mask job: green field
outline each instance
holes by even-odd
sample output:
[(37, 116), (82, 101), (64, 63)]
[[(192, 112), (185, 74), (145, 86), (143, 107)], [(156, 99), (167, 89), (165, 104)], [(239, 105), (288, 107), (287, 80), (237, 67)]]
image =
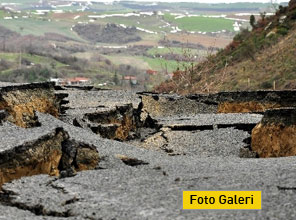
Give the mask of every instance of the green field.
[(55, 21), (48, 21), (48, 19), (26, 18), (28, 19), (21, 18), (9, 20), (0, 19), (0, 25), (1, 25), (13, 31), (20, 33), (20, 34), (25, 35), (31, 34), (37, 36), (41, 36), (45, 33), (51, 32), (52, 33), (56, 33), (80, 40), (81, 38), (74, 32), (70, 30), (72, 23), (60, 21), (59, 22)]
[[(26, 53), (22, 53), (22, 59), (26, 59), (32, 63), (37, 64), (45, 64), (49, 65), (53, 63), (57, 68), (66, 66), (66, 65), (55, 60), (51, 58), (42, 56), (35, 55), (31, 55)], [(0, 53), (0, 59), (4, 59), (11, 62), (18, 63), (20, 54), (18, 53)]]
[(172, 60), (167, 60), (160, 58), (155, 58), (143, 57), (143, 60), (148, 63), (149, 67), (154, 70), (161, 71), (166, 71), (166, 69), (169, 73), (174, 71), (178, 69), (183, 69), (185, 65), (186, 66), (190, 64), (185, 62), (180, 62)]
[(202, 17), (203, 16), (186, 17), (175, 19), (176, 16), (169, 14), (164, 14), (164, 19), (173, 24), (177, 25), (180, 29), (188, 31), (192, 31), (211, 32), (215, 32), (223, 30), (233, 31), (233, 27), (234, 21), (222, 18)]
[(58, 6), (55, 10), (71, 11), (76, 11), (82, 8), (83, 7), (76, 5), (78, 6), (75, 5), (73, 6), (59, 7)]
[(97, 22), (102, 23), (108, 23), (123, 24), (127, 26), (133, 26), (145, 29), (151, 31), (157, 32), (162, 31), (167, 31), (171, 30), (171, 29), (167, 27), (165, 28), (161, 28), (159, 27), (164, 26), (164, 22), (161, 21), (161, 17), (154, 15), (150, 16), (146, 15), (142, 15), (140, 16), (135, 16), (125, 17), (119, 16), (115, 17), (99, 18), (98, 17)]
[(3, 17), (9, 16), (11, 15), (7, 12), (3, 10), (0, 10), (0, 19), (4, 18)]
[[(267, 3), (258, 3), (250, 1), (251, 2), (239, 2), (239, 1), (236, 3), (225, 3), (213, 4), (209, 3), (185, 2), (168, 3), (162, 2), (164, 3), (158, 3), (159, 7), (169, 7), (172, 9), (169, 11), (187, 11), (191, 13), (192, 14), (207, 15), (218, 14), (227, 14), (237, 12), (257, 12), (255, 13), (266, 11), (266, 12), (270, 12), (274, 11), (274, 7), (278, 7), (278, 3), (270, 1)], [(281, 5), (286, 5), (287, 3), (282, 2)]]
[(142, 57), (138, 56), (121, 55), (110, 55), (108, 56), (103, 56), (106, 58), (110, 60), (115, 64), (118, 65), (122, 64), (129, 65), (133, 66), (139, 69), (148, 69), (150, 68), (149, 64), (142, 59)]
[(138, 56), (125, 56), (121, 55), (121, 56), (117, 55), (113, 55), (111, 56), (103, 56), (106, 58), (111, 60), (114, 64), (119, 65), (121, 64), (130, 65), (139, 69), (144, 70), (151, 69), (159, 71), (164, 71), (167, 69), (168, 72), (172, 72), (176, 70), (178, 68), (182, 69), (185, 65), (186, 66), (190, 64), (185, 62), (180, 62), (172, 60), (167, 60), (160, 58), (153, 58), (142, 56), (144, 57)]
[[(51, 8), (47, 3), (54, 5), (63, 1), (49, 0), (42, 5), (40, 0), (0, 0), (0, 3), (19, 3), (15, 6), (6, 6), (22, 12), (19, 13), (4, 9), (0, 10), (0, 25), (5, 27), (22, 35), (14, 34), (15, 38), (0, 38), (0, 44), (2, 48), (7, 40), (6, 51), (14, 51), (14, 53), (0, 53), (0, 57), (3, 61), (1, 68), (1, 80), (8, 78), (15, 81), (14, 77), (20, 77), (16, 80), (41, 80), (38, 76), (39, 73), (45, 79), (54, 76), (57, 72), (62, 77), (83, 75), (92, 78), (93, 82), (102, 82), (112, 81), (115, 70), (120, 75), (131, 73), (142, 77), (146, 75), (146, 70), (151, 69), (160, 72), (155, 76), (155, 84), (159, 83), (161, 78), (166, 78), (165, 71), (171, 73), (177, 69), (182, 69), (191, 65), (191, 62), (181, 62), (175, 60), (192, 60), (196, 62), (207, 55), (207, 50), (181, 48), (182, 46), (186, 47), (186, 41), (193, 48), (201, 48), (200, 45), (207, 47), (211, 44), (203, 41), (209, 37), (209, 43), (220, 36), (208, 33), (202, 36), (188, 31), (203, 32), (214, 32), (224, 30), (229, 30), (233, 33), (221, 34), (222, 38), (228, 39), (234, 33), (233, 26), (234, 21), (221, 18), (215, 18), (198, 16), (175, 19), (174, 13), (190, 14), (194, 15), (201, 14), (216, 15), (246, 12), (246, 8), (250, 10), (266, 7), (266, 4), (247, 3), (227, 4), (174, 3), (159, 3), (152, 6), (146, 5), (152, 3), (121, 1), (112, 4), (96, 3), (90, 5), (86, 2), (68, 7), (61, 7)], [(147, 33), (140, 30), (132, 34), (139, 36), (138, 41), (128, 41), (126, 42), (109, 40), (107, 36), (104, 41), (100, 41), (101, 33), (96, 31), (95, 26), (91, 33), (94, 39), (84, 37), (83, 32), (79, 32), (81, 36), (70, 29), (75, 25), (88, 25), (92, 24), (103, 25), (108, 23), (123, 24), (128, 27), (132, 26), (155, 32), (158, 34)], [(24, 39), (24, 48), (21, 44), (26, 35), (42, 36), (46, 33), (56, 33), (77, 40), (76, 42), (53, 35), (46, 37), (29, 37), (33, 46), (41, 48), (29, 48), (28, 44)], [(119, 14), (147, 12), (154, 12), (152, 16), (142, 14), (138, 16), (123, 17), (123, 16), (100, 18), (90, 18), (89, 15)], [(107, 25), (106, 31), (121, 39), (121, 32), (130, 31), (117, 28), (109, 30)], [(49, 12), (42, 15), (34, 13), (39, 9), (58, 10), (64, 10), (64, 13)], [(126, 45), (128, 49), (111, 49), (100, 47), (109, 45)], [(22, 55), (22, 65), (20, 65), (20, 48), (23, 48)], [(182, 32), (174, 33), (175, 27), (181, 28)], [(161, 44), (173, 46), (161, 48)], [(14, 45), (14, 41), (18, 43), (15, 47), (7, 48)], [(85, 11), (81, 11), (84, 6), (88, 7)], [(97, 40), (105, 43), (93, 43)], [(44, 56), (38, 56), (41, 50)], [(14, 19), (4, 19), (4, 17), (11, 17)], [(71, 1), (66, 1), (61, 4), (67, 4)], [(55, 49), (51, 48), (54, 43), (56, 45)], [(23, 79), (21, 79), (22, 71), (24, 71)], [(27, 54), (28, 50), (34, 55)], [(220, 45), (224, 46), (224, 40)], [(57, 60), (50, 57), (55, 56)], [(101, 31), (100, 26), (97, 31)], [(22, 17), (27, 15), (29, 18)]]

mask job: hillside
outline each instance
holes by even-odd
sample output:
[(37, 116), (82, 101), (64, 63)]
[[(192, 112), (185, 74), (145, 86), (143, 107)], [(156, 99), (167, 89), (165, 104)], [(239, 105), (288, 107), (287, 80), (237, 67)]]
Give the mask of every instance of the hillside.
[[(76, 77), (85, 77), (90, 79), (92, 84), (99, 87), (150, 90), (156, 85), (171, 78), (173, 72), (177, 69), (183, 70), (185, 66), (191, 66), (192, 62), (197, 63), (202, 61), (210, 52), (214, 54), (229, 44), (236, 33), (245, 28), (250, 27), (248, 20), (250, 14), (254, 14), (257, 20), (262, 11), (273, 13), (270, 3), (262, 4), (245, 3), (223, 4), (183, 3), (172, 3), (126, 2), (122, 1), (111, 4), (96, 2), (59, 1), (51, 0), (42, 1), (36, 0), (18, 0), (8, 3), (4, 0), (0, 0), (0, 80), (11, 82), (37, 82), (46, 81), (51, 78), (70, 79)], [(136, 80), (132, 86), (128, 79), (131, 75)]]
[(107, 24), (106, 26), (91, 24), (85, 25), (81, 24), (74, 26), (73, 30), (78, 33), (78, 35), (82, 36), (84, 38), (93, 42), (112, 43), (127, 43), (135, 41), (140, 41), (142, 38), (136, 35), (137, 29), (134, 27), (126, 28), (119, 26), (115, 24)]
[(185, 68), (185, 71), (175, 71), (173, 79), (162, 84), (156, 88), (157, 91), (166, 92), (175, 92), (183, 94), (199, 92), (207, 92), (241, 90), (276, 89), (292, 89), (296, 88), (296, 64), (295, 60), (296, 36), (296, 1), (292, 0), (287, 7), (280, 7), (274, 16), (266, 16), (262, 13), (260, 19), (254, 23), (252, 31), (245, 29), (235, 36), (233, 40), (225, 49), (221, 50), (215, 55), (209, 56), (204, 62)]

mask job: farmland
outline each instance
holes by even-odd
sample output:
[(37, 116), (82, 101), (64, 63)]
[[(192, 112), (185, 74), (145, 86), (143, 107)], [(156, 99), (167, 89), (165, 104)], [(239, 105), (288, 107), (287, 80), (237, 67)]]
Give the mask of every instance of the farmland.
[(198, 51), (200, 50), (193, 49), (195, 50), (181, 48), (175, 47), (176, 48), (172, 47), (173, 48), (165, 47), (160, 47), (156, 48), (152, 48), (148, 50), (148, 54), (153, 55), (158, 55), (156, 54), (162, 55), (171, 53), (174, 54), (182, 54), (180, 55), (187, 53), (189, 53), (193, 55), (198, 54)]
[(11, 30), (19, 33), (23, 35), (27, 35), (30, 34), (38, 36), (41, 36), (49, 32), (53, 33), (57, 33), (63, 35), (77, 39), (80, 39), (78, 35), (74, 32), (70, 30), (71, 26), (71, 23), (69, 23), (61, 21), (52, 21), (33, 18), (18, 18), (20, 19), (4, 20), (0, 20), (0, 25), (1, 25)]
[(229, 31), (233, 31), (234, 20), (228, 20), (224, 18), (207, 17), (199, 16), (190, 16), (192, 17), (187, 16), (179, 18), (176, 16), (169, 14), (165, 14), (164, 18), (167, 21), (178, 26), (181, 30), (191, 31), (210, 32), (215, 32), (225, 30)]
[[(150, 68), (153, 69), (160, 71), (168, 71), (169, 73), (178, 69), (178, 68), (181, 69), (185, 66), (187, 65), (187, 62), (180, 62), (173, 60), (167, 60), (160, 58), (153, 58), (143, 57), (144, 61), (147, 62)], [(189, 62), (188, 64), (189, 65)]]
[[(65, 66), (64, 64), (55, 60), (51, 58), (42, 56), (25, 54), (21, 54), (23, 60), (24, 59), (25, 59), (34, 64), (34, 63), (38, 63), (51, 64), (53, 63), (57, 68)], [(0, 59), (4, 59), (11, 62), (19, 62), (19, 58), (20, 54), (18, 53), (0, 53)]]
[[(270, 10), (268, 4), (237, 3), (228, 5), (222, 4), (176, 3), (159, 3), (115, 2), (111, 4), (85, 2), (81, 3), (66, 1), (59, 2), (53, 1), (17, 0), (12, 4), (5, 4), (0, 11), (0, 29), (4, 31), (0, 40), (1, 53), (0, 58), (3, 62), (0, 75), (14, 73), (20, 68), (30, 69), (32, 66), (20, 63), (19, 53), (22, 52), (22, 59), (30, 63), (38, 64), (43, 68), (47, 69), (50, 76), (66, 77), (71, 76), (89, 76), (96, 85), (112, 81), (115, 72), (121, 76), (130, 75), (135, 75), (142, 79), (146, 79), (145, 74), (148, 69), (157, 71), (158, 75), (153, 82), (145, 82), (146, 87), (167, 78), (167, 74), (183, 68), (194, 62), (198, 62), (208, 55), (227, 45), (235, 34), (243, 27), (249, 27), (247, 16), (241, 17), (239, 13), (245, 12), (252, 13), (258, 13), (263, 9)], [(0, 4), (8, 2), (0, 0)], [(34, 77), (30, 77), (30, 81), (34, 81)], [(36, 81), (41, 79), (35, 76)]]

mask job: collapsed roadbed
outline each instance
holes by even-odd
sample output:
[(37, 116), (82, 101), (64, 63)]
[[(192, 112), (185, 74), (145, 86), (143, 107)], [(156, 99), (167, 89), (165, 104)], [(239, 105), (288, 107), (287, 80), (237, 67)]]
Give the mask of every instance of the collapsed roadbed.
[[(295, 176), (296, 147), (295, 143), (296, 91), (227, 92), (207, 95), (193, 95), (184, 97), (175, 95), (142, 92), (138, 94), (128, 91), (101, 90), (91, 87), (56, 87), (50, 83), (0, 85), (0, 214), (7, 219), (53, 219), (97, 219), (191, 219), (195, 218), (208, 219), (248, 219), (252, 218), (265, 219), (270, 218), (287, 219), (296, 214), (295, 207), (296, 201), (294, 193), (296, 187)], [(187, 212), (182, 211), (182, 194), (183, 190), (263, 190), (263, 211), (245, 211)]]

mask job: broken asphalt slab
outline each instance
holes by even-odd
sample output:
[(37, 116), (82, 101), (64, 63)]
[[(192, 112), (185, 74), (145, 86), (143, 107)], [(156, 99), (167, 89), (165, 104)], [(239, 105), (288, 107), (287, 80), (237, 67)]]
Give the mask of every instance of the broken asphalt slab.
[[(103, 139), (94, 134), (67, 124), (60, 121), (51, 116), (39, 113), (38, 118), (43, 128), (51, 129), (57, 127), (62, 127), (69, 133), (70, 137), (95, 145), (102, 159), (95, 170), (84, 171), (80, 172), (75, 176), (61, 179), (54, 177), (39, 175), (20, 179), (4, 185), (2, 197), (6, 197), (6, 202), (1, 204), (1, 208), (5, 205), (11, 208), (17, 208), (16, 213), (31, 213), (37, 219), (54, 219), (56, 215), (61, 218), (86, 219), (204, 219), (227, 219), (231, 218), (240, 219), (265, 219), (269, 218), (280, 219), (288, 219), (296, 215), (295, 206), (296, 202), (295, 193), (295, 157), (264, 159), (227, 158), (223, 155), (200, 157), (193, 155), (181, 155), (172, 157), (164, 153), (143, 149), (120, 142)], [(256, 211), (192, 211), (182, 210), (182, 190), (262, 190), (263, 195), (262, 204), (262, 210)], [(134, 158), (144, 162), (134, 166), (122, 161), (120, 155), (124, 155), (129, 158)], [(13, 216), (14, 214), (6, 214), (7, 219)]]
[[(67, 175), (50, 176), (45, 174), (24, 177), (5, 183), (0, 194), (0, 218), (9, 219), (292, 219), (296, 218), (295, 200), (296, 180), (296, 156), (277, 158), (240, 158), (240, 150), (250, 148), (245, 140), (251, 138), (251, 128), (261, 121), (262, 114), (215, 114), (213, 106), (217, 109), (217, 105), (210, 102), (199, 104), (200, 109), (194, 109), (196, 97), (186, 106), (187, 100), (181, 97), (177, 98), (177, 102), (168, 95), (161, 96), (176, 104), (167, 114), (152, 115), (136, 96), (122, 91), (96, 90), (92, 88), (69, 88), (58, 91), (63, 102), (64, 111), (59, 119), (48, 114), (36, 112), (33, 116), (37, 122), (32, 128), (20, 128), (7, 122), (6, 111), (1, 112), (1, 155), (11, 155), (0, 159), (10, 162), (9, 158), (14, 158), (19, 165), (16, 154), (26, 149), (33, 153), (36, 146), (43, 146), (42, 140), (53, 141), (57, 144), (47, 144), (60, 152), (60, 159), (56, 171), (62, 174), (65, 170)], [(97, 121), (101, 121), (102, 111), (112, 111), (121, 105), (129, 105), (150, 115), (151, 127), (141, 129), (150, 131), (139, 139), (136, 138), (126, 143), (102, 138), (89, 129), (73, 126), (72, 122), (64, 119), (73, 115), (83, 117), (89, 113), (96, 115)], [(183, 190), (262, 190), (262, 210), (182, 210), (182, 194)], [(99, 157), (92, 169), (86, 170), (78, 166), (76, 161), (86, 161), (74, 155), (87, 155), (86, 159), (90, 157), (89, 151), (79, 154), (78, 149), (82, 146), (95, 149)], [(277, 93), (272, 93), (269, 97), (278, 102)], [(68, 173), (67, 168), (74, 169), (75, 173)], [(287, 100), (291, 98), (285, 93), (281, 93)], [(171, 107), (163, 100), (166, 109)], [(208, 104), (214, 105), (207, 109)], [(270, 115), (276, 115), (278, 110)], [(147, 146), (138, 146), (143, 143)], [(157, 97), (152, 98), (157, 102)], [(120, 114), (114, 114), (121, 118)]]

